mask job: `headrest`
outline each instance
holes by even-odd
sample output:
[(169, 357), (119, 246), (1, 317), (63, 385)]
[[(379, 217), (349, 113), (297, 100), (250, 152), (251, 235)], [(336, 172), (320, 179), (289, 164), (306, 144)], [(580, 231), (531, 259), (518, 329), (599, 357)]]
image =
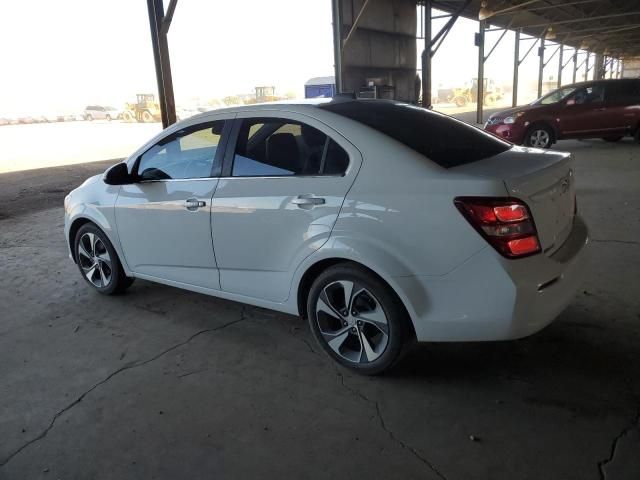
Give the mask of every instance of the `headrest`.
[(270, 136), (267, 141), (266, 150), (267, 161), (272, 165), (295, 173), (299, 173), (300, 166), (299, 149), (294, 135), (290, 133), (277, 133)]
[(314, 128), (304, 124), (301, 127), (302, 136), (307, 146), (312, 147), (316, 147), (323, 146), (326, 138), (326, 135), (320, 131)]

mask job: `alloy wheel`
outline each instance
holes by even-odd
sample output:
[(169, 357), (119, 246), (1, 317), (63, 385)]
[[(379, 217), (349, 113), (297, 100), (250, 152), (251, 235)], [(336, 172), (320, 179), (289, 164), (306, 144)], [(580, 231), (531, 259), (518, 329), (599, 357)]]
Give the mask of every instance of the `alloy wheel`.
[(539, 148), (546, 148), (550, 141), (550, 137), (549, 133), (545, 130), (539, 129), (540, 130), (535, 130), (531, 132), (530, 137), (530, 143), (532, 147)]
[(91, 284), (98, 288), (106, 288), (111, 282), (113, 273), (112, 262), (108, 251), (102, 240), (95, 233), (87, 232), (80, 239), (78, 245), (78, 260), (84, 274)]
[(331, 283), (322, 289), (316, 304), (316, 321), (322, 338), (333, 351), (342, 358), (350, 362), (359, 364), (373, 362), (383, 354), (389, 342), (389, 323), (386, 315), (380, 303), (370, 291), (353, 281), (340, 280)]

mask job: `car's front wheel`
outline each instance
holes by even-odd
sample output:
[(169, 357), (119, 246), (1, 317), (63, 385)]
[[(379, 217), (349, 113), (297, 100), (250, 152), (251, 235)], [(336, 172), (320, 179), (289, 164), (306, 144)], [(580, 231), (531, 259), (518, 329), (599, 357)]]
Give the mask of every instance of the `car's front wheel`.
[(524, 144), (527, 146), (537, 148), (550, 148), (553, 142), (553, 133), (549, 127), (542, 125), (537, 125), (529, 129), (526, 134)]
[(100, 293), (107, 295), (123, 292), (133, 283), (134, 279), (126, 276), (116, 253), (111, 243), (105, 234), (95, 224), (87, 223), (80, 228), (76, 234), (74, 246), (76, 262), (85, 281)]
[(409, 337), (409, 319), (399, 299), (391, 289), (375, 276), (363, 269), (351, 264), (345, 263), (330, 267), (316, 279), (311, 288), (307, 304), (307, 311), (310, 327), (317, 341), (331, 358), (345, 367), (364, 374), (377, 374), (389, 369), (397, 362)]

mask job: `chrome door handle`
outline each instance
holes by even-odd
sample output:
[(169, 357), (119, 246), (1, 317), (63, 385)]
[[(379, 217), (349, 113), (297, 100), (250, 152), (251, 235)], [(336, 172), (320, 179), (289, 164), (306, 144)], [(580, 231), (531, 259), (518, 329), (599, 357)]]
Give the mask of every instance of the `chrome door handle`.
[(292, 200), (291, 203), (300, 207), (309, 206), (313, 206), (325, 204), (325, 199), (320, 197), (314, 197), (301, 195)]
[(200, 201), (196, 199), (188, 199), (185, 201), (185, 205), (188, 210), (197, 210), (198, 208), (206, 206), (206, 202), (204, 201)]

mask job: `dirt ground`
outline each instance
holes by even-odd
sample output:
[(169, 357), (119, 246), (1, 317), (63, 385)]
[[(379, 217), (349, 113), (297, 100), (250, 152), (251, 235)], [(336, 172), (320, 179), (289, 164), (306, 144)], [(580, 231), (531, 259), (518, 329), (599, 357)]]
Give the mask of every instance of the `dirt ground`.
[(578, 296), (550, 327), (529, 338), (513, 342), (441, 344), (424, 344), (409, 355), (395, 371), (383, 377), (365, 378), (336, 367), (321, 353), (301, 319), (139, 280), (123, 296), (105, 297), (90, 291), (67, 256), (63, 234), (62, 197), (86, 177), (104, 170), (113, 161), (0, 175), (0, 480), (29, 479), (317, 478), (484, 479), (637, 480), (640, 476), (640, 178), (640, 147), (627, 140), (614, 145), (597, 140), (560, 142), (556, 148), (575, 152), (579, 208), (591, 229), (590, 264)]

